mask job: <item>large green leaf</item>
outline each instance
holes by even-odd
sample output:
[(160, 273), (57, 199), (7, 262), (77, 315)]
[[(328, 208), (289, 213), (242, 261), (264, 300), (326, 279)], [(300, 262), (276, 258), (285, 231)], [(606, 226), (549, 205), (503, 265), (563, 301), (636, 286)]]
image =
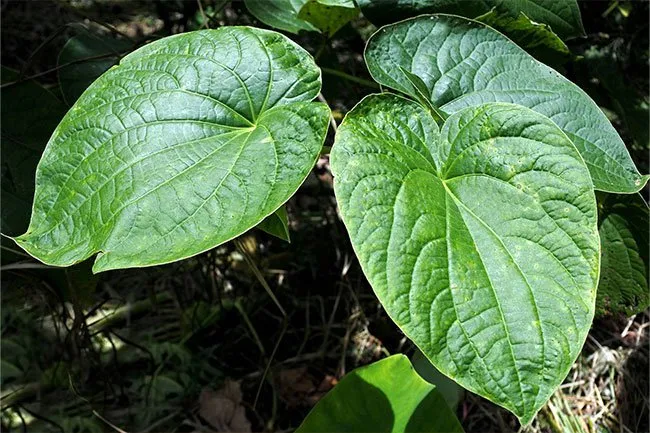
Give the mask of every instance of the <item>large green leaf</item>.
[(195, 255), (243, 233), (279, 208), (296, 190), (307, 176), (320, 153), (328, 125), (329, 110), (325, 104), (310, 102), (320, 92), (320, 72), (309, 54), (285, 37), (275, 32), (244, 27), (225, 28), (193, 32), (161, 39), (130, 54), (91, 85), (63, 119), (50, 140), (37, 169), (34, 207), (29, 230), (15, 240), (32, 255), (50, 265), (67, 266), (99, 252), (93, 270), (97, 272), (109, 269), (160, 264)]
[(649, 235), (648, 231), (650, 222), (648, 206), (640, 194), (628, 195), (609, 195), (602, 195), (600, 202), (599, 229), (602, 253), (601, 260), (601, 270), (596, 307), (599, 314), (622, 312), (631, 315), (639, 312), (650, 306), (650, 294), (648, 290), (649, 263), (648, 258)]
[(406, 433), (410, 432), (447, 433), (463, 433), (462, 427), (435, 387), (418, 376), (405, 355), (395, 355), (355, 370), (346, 375), (335, 388), (319, 401), (295, 433), (340, 432), (370, 432), (374, 433), (385, 432)]
[(493, 9), (516, 18), (521, 12), (534, 21), (549, 25), (555, 33), (564, 38), (579, 36), (584, 34), (579, 8), (577, 0), (436, 0), (356, 0), (364, 15), (376, 24), (388, 24), (407, 18), (430, 13), (449, 13), (472, 18), (489, 12)]
[(368, 280), (391, 318), (441, 372), (473, 391), (514, 412), (523, 423), (528, 423), (565, 377), (581, 349), (593, 318), (599, 265), (599, 251), (595, 197), (588, 170), (573, 144), (553, 122), (532, 110), (512, 104), (494, 103), (463, 109), (448, 118), (440, 132), (429, 111), (421, 104), (393, 95), (370, 95), (349, 112), (338, 130), (330, 158), (337, 201), (355, 251)]
[(447, 113), (454, 113), (466, 107), (478, 105), (489, 101), (508, 102), (526, 106), (550, 118), (569, 136), (583, 157), (590, 171), (595, 187), (603, 191), (629, 193), (640, 190), (649, 178), (639, 174), (623, 142), (611, 124), (593, 101), (579, 88), (552, 69), (540, 63), (500, 33), (478, 22), (448, 15), (430, 15), (407, 20), (381, 29), (369, 40), (365, 55), (369, 70), (374, 79), (384, 85), (418, 98), (423, 90), (413, 85), (413, 75), (419, 80), (432, 104)]
[(329, 35), (333, 34), (349, 21), (357, 16), (358, 12), (352, 0), (245, 0), (246, 8), (260, 21), (274, 28), (294, 33), (302, 31), (321, 31)]
[(107, 35), (97, 35), (86, 30), (78, 35), (68, 40), (59, 54), (58, 63), (60, 68), (58, 72), (61, 89), (67, 104), (73, 104), (91, 83), (112, 66), (118, 63), (120, 57), (133, 48), (133, 43), (127, 40), (117, 39)]

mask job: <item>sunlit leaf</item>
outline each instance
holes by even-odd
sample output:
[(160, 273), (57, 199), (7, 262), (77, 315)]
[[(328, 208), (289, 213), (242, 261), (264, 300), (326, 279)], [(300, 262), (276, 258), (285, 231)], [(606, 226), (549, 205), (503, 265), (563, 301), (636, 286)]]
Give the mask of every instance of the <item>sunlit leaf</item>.
[(279, 33), (244, 27), (227, 27), (172, 36), (147, 45), (129, 55), (94, 82), (70, 110), (52, 136), (37, 169), (35, 203), (28, 232), (15, 239), (26, 251), (49, 265), (68, 266), (98, 253), (93, 271), (166, 263), (195, 255), (242, 234), (276, 211), (297, 189), (315, 164), (328, 128), (329, 110), (325, 104), (310, 102), (320, 91), (320, 71), (308, 53)]
[(407, 433), (423, 432), (434, 433), (463, 433), (462, 427), (435, 387), (417, 375), (407, 358), (403, 355), (395, 355), (350, 372), (326, 395), (320, 400), (295, 433), (340, 432), (384, 432)]
[(639, 191), (649, 178), (639, 174), (623, 142), (604, 114), (585, 92), (555, 71), (536, 60), (515, 44), (496, 31), (475, 21), (448, 15), (429, 15), (407, 20), (381, 29), (369, 40), (365, 55), (369, 70), (374, 79), (383, 85), (418, 98), (421, 91), (413, 86), (412, 79), (405, 71), (420, 78), (426, 87), (432, 105), (449, 114), (490, 101), (514, 103), (528, 107), (553, 120), (572, 140), (589, 168), (595, 188), (603, 191), (629, 193)]
[(581, 349), (593, 319), (599, 263), (596, 203), (589, 173), (575, 146), (551, 120), (525, 107), (497, 102), (465, 108), (448, 117), (440, 131), (429, 111), (421, 104), (393, 94), (369, 95), (350, 112), (339, 127), (331, 155), (336, 197), (355, 251), (368, 280), (390, 317), (433, 363), (436, 368), (466, 388), (514, 412), (524, 424), (529, 422), (562, 382)]

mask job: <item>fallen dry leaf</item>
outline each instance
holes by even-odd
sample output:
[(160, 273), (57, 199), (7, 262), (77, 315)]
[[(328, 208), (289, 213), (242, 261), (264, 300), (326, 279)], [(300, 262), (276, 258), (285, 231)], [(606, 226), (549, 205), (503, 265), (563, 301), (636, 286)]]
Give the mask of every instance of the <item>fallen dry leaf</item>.
[(208, 388), (203, 388), (199, 398), (199, 414), (209, 425), (212, 430), (217, 433), (235, 432), (242, 433), (251, 432), (251, 422), (247, 419), (244, 406), (241, 404), (242, 400), (242, 394), (239, 382), (226, 379), (223, 387), (216, 391)]
[(334, 376), (327, 375), (320, 381), (313, 375), (309, 373), (306, 366), (296, 368), (283, 370), (279, 372), (277, 380), (281, 397), (286, 403), (288, 407), (312, 406), (338, 382)]

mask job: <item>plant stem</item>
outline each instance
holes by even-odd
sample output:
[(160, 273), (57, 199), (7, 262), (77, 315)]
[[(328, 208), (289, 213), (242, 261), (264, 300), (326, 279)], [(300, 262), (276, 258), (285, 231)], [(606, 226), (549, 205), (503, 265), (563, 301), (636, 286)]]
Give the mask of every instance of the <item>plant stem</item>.
[(354, 76), (338, 70), (322, 67), (321, 69), (324, 73), (342, 78), (355, 83), (360, 84), (364, 86), (378, 90), (381, 89), (377, 83), (358, 77)]

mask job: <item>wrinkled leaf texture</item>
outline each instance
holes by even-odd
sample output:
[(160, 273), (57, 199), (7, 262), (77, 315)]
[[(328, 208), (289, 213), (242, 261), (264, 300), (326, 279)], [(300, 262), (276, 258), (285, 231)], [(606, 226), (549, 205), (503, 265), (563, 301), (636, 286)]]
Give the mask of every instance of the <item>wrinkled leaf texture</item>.
[(577, 0), (356, 0), (364, 15), (377, 25), (393, 23), (400, 20), (423, 14), (440, 13), (454, 14), (470, 18), (475, 18), (493, 10), (500, 14), (508, 14), (514, 18), (522, 13), (535, 22), (548, 24), (556, 34), (563, 38), (569, 38), (583, 35), (584, 31)]
[(650, 293), (648, 289), (649, 262), (648, 257), (650, 219), (648, 205), (640, 194), (620, 195), (603, 194), (599, 203), (601, 210), (599, 218), (599, 229), (601, 245), (601, 271), (596, 305), (598, 314), (622, 313), (631, 315), (641, 312), (650, 305)]
[(412, 74), (420, 80), (432, 105), (449, 114), (490, 101), (514, 103), (528, 107), (553, 120), (569, 137), (580, 152), (590, 171), (595, 188), (607, 192), (630, 193), (639, 191), (649, 178), (639, 174), (622, 140), (604, 114), (585, 92), (554, 70), (539, 62), (503, 35), (479, 22), (455, 16), (441, 14), (422, 16), (384, 27), (374, 34), (368, 42), (365, 54), (367, 64), (372, 77), (380, 84), (417, 98), (422, 92), (413, 85)]
[(145, 46), (130, 54), (91, 85), (68, 112), (52, 136), (37, 169), (34, 205), (29, 230), (15, 241), (31, 254), (48, 265), (67, 266), (98, 253), (93, 271), (161, 264), (192, 256), (242, 234), (279, 208), (298, 188), (312, 168), (320, 152), (328, 126), (329, 110), (325, 104), (311, 102), (321, 89), (321, 73), (308, 53), (284, 36), (270, 31), (245, 27), (226, 27), (171, 36)]
[(468, 389), (512, 411), (526, 425), (564, 379), (582, 347), (593, 318), (599, 267), (599, 250), (595, 195), (585, 163), (567, 136), (550, 119), (522, 106), (495, 102), (465, 108), (448, 117), (440, 131), (431, 114), (423, 105), (393, 94), (370, 95), (349, 112), (339, 128), (331, 155), (336, 197), (353, 246), (367, 278), (390, 317), (440, 371)]

